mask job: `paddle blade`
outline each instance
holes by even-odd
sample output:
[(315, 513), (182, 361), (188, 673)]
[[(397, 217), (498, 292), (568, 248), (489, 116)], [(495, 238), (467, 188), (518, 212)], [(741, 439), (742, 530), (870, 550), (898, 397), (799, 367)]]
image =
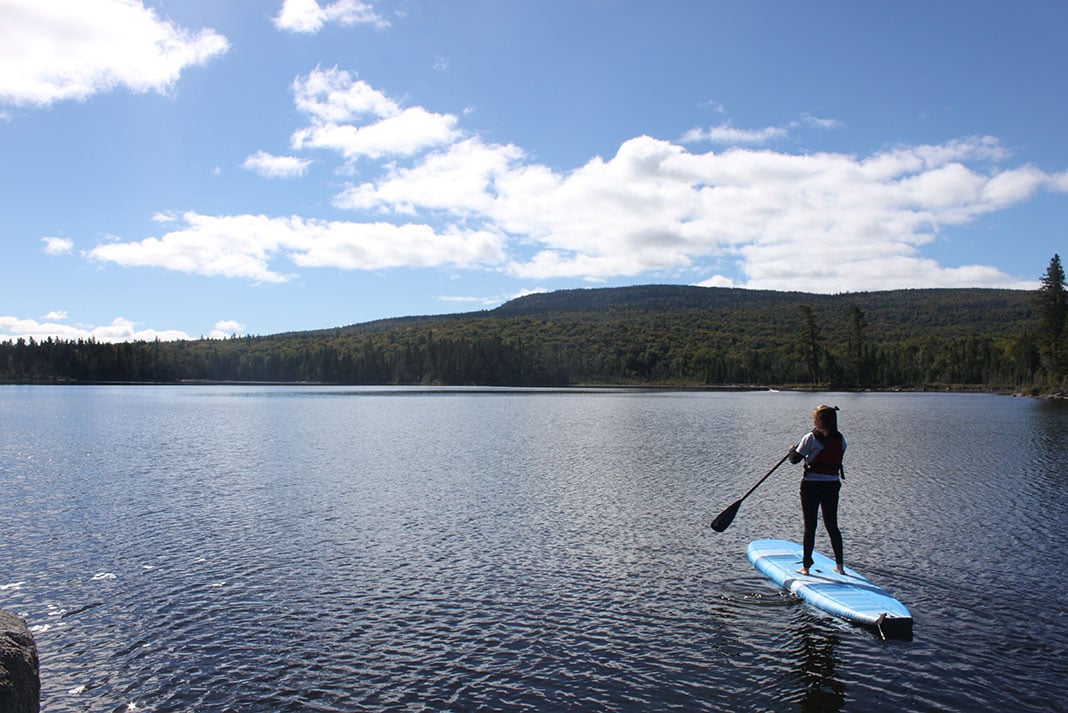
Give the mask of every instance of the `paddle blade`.
[(717, 532), (722, 532), (730, 526), (734, 519), (740, 507), (742, 499), (736, 501), (717, 516), (711, 523), (711, 528)]

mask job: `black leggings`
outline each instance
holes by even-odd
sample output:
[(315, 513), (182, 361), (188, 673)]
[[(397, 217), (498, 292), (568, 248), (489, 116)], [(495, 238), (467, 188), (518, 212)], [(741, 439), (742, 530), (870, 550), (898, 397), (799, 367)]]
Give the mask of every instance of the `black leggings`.
[(812, 555), (815, 545), (815, 537), (818, 524), (818, 513), (822, 508), (823, 522), (831, 541), (836, 563), (840, 568), (843, 563), (843, 541), (837, 520), (838, 503), (841, 481), (812, 481), (802, 480), (800, 490), (804, 524), (803, 553), (803, 566), (807, 569), (813, 565)]

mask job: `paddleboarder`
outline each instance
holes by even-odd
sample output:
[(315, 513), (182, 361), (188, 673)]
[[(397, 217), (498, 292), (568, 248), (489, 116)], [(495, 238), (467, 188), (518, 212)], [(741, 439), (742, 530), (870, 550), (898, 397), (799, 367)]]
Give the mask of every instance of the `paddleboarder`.
[(824, 525), (830, 538), (836, 562), (835, 572), (844, 573), (843, 541), (837, 517), (840, 490), (844, 473), (842, 464), (846, 443), (837, 426), (837, 415), (838, 407), (821, 404), (813, 412), (813, 430), (802, 437), (799, 443), (791, 448), (787, 455), (792, 465), (804, 461), (804, 472), (800, 487), (800, 496), (804, 526), (802, 567), (797, 571), (807, 576), (813, 564), (812, 554), (815, 546), (815, 537), (821, 510)]

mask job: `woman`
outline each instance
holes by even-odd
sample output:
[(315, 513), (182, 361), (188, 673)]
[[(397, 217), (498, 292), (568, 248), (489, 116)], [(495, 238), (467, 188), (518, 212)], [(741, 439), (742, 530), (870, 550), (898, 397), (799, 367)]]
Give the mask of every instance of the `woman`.
[(807, 576), (813, 564), (813, 553), (819, 513), (822, 509), (823, 522), (831, 541), (836, 563), (835, 572), (844, 573), (843, 542), (837, 519), (839, 494), (844, 473), (842, 463), (846, 445), (845, 440), (837, 427), (837, 406), (819, 405), (813, 413), (814, 429), (803, 437), (797, 445), (791, 448), (788, 454), (791, 463), (796, 464), (804, 459), (804, 473), (800, 488), (800, 496), (804, 521), (803, 562), (798, 572)]

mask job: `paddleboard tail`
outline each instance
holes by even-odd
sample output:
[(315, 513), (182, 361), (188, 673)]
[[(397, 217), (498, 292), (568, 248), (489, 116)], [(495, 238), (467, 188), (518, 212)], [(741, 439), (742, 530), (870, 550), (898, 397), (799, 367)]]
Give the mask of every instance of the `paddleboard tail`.
[(912, 618), (902, 617), (892, 617), (884, 613), (879, 618), (876, 625), (879, 634), (885, 640), (890, 639), (911, 641), (913, 638), (913, 622)]

